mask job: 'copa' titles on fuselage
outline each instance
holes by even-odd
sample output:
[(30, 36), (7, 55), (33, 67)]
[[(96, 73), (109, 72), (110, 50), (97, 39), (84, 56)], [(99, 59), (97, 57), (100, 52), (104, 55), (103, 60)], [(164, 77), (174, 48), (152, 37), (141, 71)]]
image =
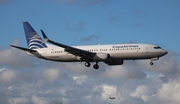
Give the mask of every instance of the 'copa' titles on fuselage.
[(138, 48), (140, 46), (136, 45), (122, 45), (118, 46), (115, 45), (111, 47), (114, 48)]

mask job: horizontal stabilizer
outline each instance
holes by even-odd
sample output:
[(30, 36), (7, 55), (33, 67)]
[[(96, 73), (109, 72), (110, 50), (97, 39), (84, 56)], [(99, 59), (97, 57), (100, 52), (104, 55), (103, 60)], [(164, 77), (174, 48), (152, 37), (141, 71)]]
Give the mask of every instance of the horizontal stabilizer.
[(32, 50), (27, 48), (20, 47), (18, 46), (10, 45), (10, 46), (24, 51), (33, 52), (38, 52), (36, 50)]

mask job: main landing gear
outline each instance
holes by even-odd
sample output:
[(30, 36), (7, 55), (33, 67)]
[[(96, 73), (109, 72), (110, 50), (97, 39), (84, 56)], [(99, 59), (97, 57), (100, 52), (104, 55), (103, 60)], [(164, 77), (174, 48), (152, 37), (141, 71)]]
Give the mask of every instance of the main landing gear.
[[(95, 69), (98, 69), (99, 67), (98, 62), (95, 62), (97, 63), (93, 65), (94, 70)], [(89, 62), (85, 62), (85, 66), (88, 67), (90, 67), (91, 64)]]
[(99, 67), (100, 66), (96, 63), (93, 67), (94, 69), (98, 69)]
[(90, 67), (91, 64), (89, 62), (85, 62), (85, 66), (88, 67)]

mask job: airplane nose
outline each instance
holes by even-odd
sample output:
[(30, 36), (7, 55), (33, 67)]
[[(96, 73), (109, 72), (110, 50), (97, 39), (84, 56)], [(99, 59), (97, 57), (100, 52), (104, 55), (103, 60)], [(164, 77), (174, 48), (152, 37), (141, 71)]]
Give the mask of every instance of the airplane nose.
[(163, 55), (166, 55), (168, 52), (165, 50), (163, 50), (161, 51)]

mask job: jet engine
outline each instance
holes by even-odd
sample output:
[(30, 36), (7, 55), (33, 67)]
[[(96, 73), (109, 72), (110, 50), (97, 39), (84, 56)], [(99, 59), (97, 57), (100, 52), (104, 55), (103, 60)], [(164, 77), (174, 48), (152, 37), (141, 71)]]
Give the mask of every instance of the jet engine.
[(124, 61), (122, 60), (113, 60), (105, 62), (106, 64), (111, 65), (123, 65)]

